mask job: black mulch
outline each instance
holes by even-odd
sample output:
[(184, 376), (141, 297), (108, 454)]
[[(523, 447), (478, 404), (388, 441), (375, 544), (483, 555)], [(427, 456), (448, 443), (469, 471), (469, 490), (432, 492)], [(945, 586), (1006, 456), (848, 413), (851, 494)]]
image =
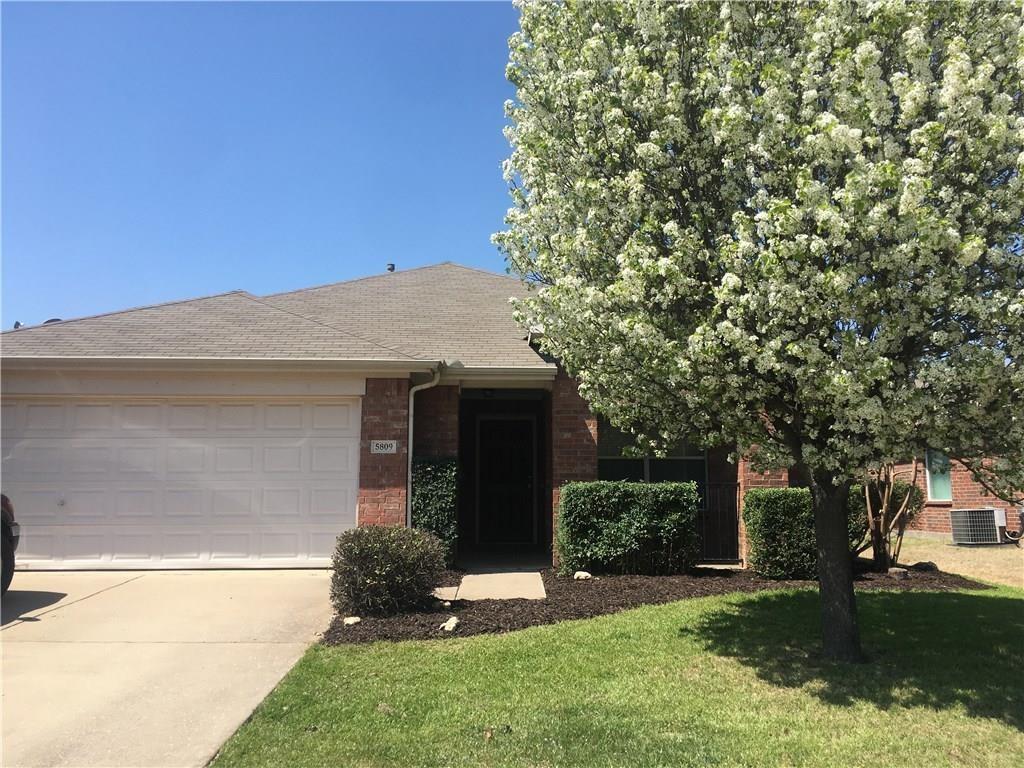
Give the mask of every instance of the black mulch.
[[(699, 569), (692, 574), (676, 576), (605, 576), (579, 581), (557, 575), (549, 569), (541, 572), (547, 594), (544, 600), (507, 600), (453, 601), (447, 607), (439, 600), (424, 610), (387, 617), (362, 617), (361, 623), (345, 627), (337, 615), (321, 641), (327, 645), (456, 637), (505, 632), (567, 620), (588, 618), (649, 604), (661, 604), (683, 599), (735, 592), (753, 592), (792, 587), (815, 587), (814, 581), (770, 581), (757, 578), (749, 571)], [(896, 580), (886, 574), (864, 573), (858, 575), (856, 585), (859, 590), (879, 589), (948, 591), (968, 588), (982, 589), (987, 587), (960, 576), (939, 571), (911, 569), (906, 579)], [(440, 631), (440, 625), (452, 616), (457, 616), (460, 622), (454, 632)], [(458, 583), (459, 572), (447, 572), (444, 584)]]

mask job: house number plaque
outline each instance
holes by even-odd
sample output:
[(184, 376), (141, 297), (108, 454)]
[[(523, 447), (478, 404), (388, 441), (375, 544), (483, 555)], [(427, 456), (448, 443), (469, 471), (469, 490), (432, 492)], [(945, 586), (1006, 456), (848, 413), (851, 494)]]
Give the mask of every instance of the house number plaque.
[(393, 454), (397, 453), (397, 440), (370, 440), (370, 454)]

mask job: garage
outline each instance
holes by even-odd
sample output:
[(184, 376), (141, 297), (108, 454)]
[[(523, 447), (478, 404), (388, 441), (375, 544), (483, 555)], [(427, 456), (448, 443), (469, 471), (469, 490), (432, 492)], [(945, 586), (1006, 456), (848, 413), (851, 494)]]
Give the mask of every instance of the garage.
[(77, 396), (73, 397), (5, 397), (2, 408), (3, 491), (13, 499), (23, 531), (18, 566), (36, 569), (97, 568), (311, 567), (327, 565), (338, 533), (355, 525), (359, 469), (360, 397), (170, 397), (158, 398)]

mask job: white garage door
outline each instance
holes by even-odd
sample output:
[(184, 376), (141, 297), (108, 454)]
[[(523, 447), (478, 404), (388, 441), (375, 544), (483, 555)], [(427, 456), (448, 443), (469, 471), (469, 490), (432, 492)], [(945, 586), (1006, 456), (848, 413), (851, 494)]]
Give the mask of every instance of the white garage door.
[(359, 397), (315, 401), (253, 400), (31, 400), (3, 402), (3, 490), (12, 500), (23, 532), (18, 563), (34, 568), (239, 567), (315, 566), (328, 564), (337, 534), (355, 524), (359, 446)]

